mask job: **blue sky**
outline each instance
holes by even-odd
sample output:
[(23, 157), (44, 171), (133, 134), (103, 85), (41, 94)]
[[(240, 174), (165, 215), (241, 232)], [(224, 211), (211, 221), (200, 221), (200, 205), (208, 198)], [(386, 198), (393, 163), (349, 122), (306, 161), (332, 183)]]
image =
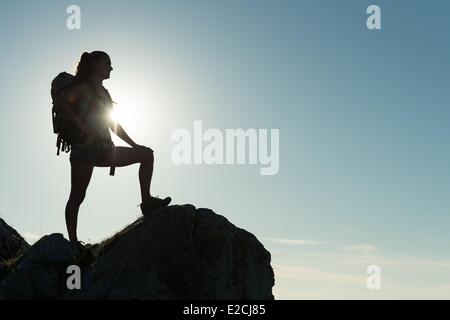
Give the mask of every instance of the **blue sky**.
[[(70, 168), (67, 154), (57, 157), (50, 115), (50, 81), (61, 71), (73, 72), (82, 51), (103, 50), (110, 54), (114, 70), (105, 85), (125, 115), (123, 124), (133, 139), (154, 149), (156, 160), (152, 191), (161, 196), (171, 195), (176, 204), (191, 203), (198, 207), (208, 207), (237, 225), (255, 234), (272, 254), (276, 278), (275, 297), (289, 299), (314, 298), (450, 298), (450, 257), (448, 251), (450, 219), (449, 120), (450, 47), (448, 14), (450, 5), (446, 0), (426, 1), (340, 1), (324, 0), (272, 1), (234, 0), (227, 1), (76, 1), (81, 9), (81, 30), (67, 30), (66, 25), (68, 1), (18, 1), (0, 4), (0, 36), (4, 45), (0, 54), (1, 121), (0, 130), (3, 150), (1, 159), (0, 216), (30, 239), (57, 231), (65, 235), (64, 208), (70, 188)], [(261, 176), (256, 165), (174, 165), (171, 161), (171, 133), (180, 127), (193, 131), (194, 120), (201, 120), (205, 128), (280, 129), (280, 170), (276, 176)], [(79, 237), (86, 241), (100, 241), (139, 217), (139, 190), (136, 166), (117, 169), (115, 177), (109, 177), (107, 169), (95, 169), (79, 219)], [(371, 291), (365, 287), (366, 267), (373, 264), (382, 267), (383, 290)], [(382, 15), (382, 30), (370, 31), (366, 28), (366, 8), (371, 4), (380, 5)]]

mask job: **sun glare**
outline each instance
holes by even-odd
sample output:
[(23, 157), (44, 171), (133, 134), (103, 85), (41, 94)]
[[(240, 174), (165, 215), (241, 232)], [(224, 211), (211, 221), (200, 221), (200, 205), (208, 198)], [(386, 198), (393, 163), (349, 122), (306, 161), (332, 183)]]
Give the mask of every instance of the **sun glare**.
[[(133, 82), (122, 79), (121, 81), (117, 81), (109, 86), (109, 90), (113, 100), (115, 102), (110, 116), (113, 121), (121, 125), (133, 139), (141, 140), (145, 140), (149, 135), (157, 133), (161, 130), (161, 124), (164, 120), (164, 113), (160, 112), (161, 105), (159, 97), (152, 92), (149, 92), (148, 85), (144, 80), (134, 78)], [(137, 83), (132, 86), (131, 83)], [(158, 121), (153, 120), (158, 118)], [(149, 125), (151, 119), (151, 125)]]
[(115, 122), (119, 122), (120, 124), (122, 116), (120, 115), (120, 111), (118, 111), (117, 107), (113, 107), (115, 108), (111, 111), (110, 116), (112, 121), (113, 120)]
[(123, 91), (114, 95), (113, 100), (116, 102), (110, 114), (112, 120), (119, 123), (124, 126), (129, 127), (137, 127), (137, 122), (138, 117), (135, 112), (137, 107), (136, 100), (127, 95)]

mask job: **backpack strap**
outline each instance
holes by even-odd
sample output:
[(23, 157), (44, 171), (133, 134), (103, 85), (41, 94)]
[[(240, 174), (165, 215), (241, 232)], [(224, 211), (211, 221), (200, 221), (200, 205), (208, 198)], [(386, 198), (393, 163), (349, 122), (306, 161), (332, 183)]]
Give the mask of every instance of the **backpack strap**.
[[(112, 176), (116, 175), (115, 174), (115, 166), (111, 166), (110, 169), (109, 175)], [(113, 142), (112, 143), (112, 147), (114, 148), (115, 146)], [(115, 159), (115, 156), (114, 157)]]
[(60, 153), (61, 141), (62, 140), (59, 134), (57, 137), (57, 141), (56, 145), (57, 149), (57, 155), (58, 157)]

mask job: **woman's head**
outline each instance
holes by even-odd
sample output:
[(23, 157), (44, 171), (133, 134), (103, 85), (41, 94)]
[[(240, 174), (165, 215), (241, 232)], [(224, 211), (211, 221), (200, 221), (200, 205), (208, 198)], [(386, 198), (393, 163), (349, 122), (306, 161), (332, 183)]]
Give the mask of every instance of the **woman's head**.
[(80, 60), (78, 64), (76, 73), (75, 78), (75, 84), (78, 84), (82, 82), (88, 82), (95, 78), (101, 80), (107, 79), (110, 77), (110, 73), (113, 69), (111, 66), (111, 62), (110, 58), (106, 52), (100, 51), (94, 51), (90, 53), (86, 52), (82, 53)]

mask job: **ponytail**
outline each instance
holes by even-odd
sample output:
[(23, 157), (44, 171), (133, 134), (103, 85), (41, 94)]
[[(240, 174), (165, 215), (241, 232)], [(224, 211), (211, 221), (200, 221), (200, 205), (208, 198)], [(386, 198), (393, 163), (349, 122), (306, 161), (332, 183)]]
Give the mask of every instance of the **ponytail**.
[(89, 60), (91, 54), (88, 52), (83, 52), (80, 58), (80, 64), (87, 63)]
[(90, 53), (88, 52), (83, 52), (81, 56), (79, 61), (74, 79), (71, 86), (75, 86), (83, 82), (90, 82), (94, 71), (93, 68), (93, 62), (99, 62), (102, 58), (109, 57), (106, 53), (102, 51), (94, 51)]

